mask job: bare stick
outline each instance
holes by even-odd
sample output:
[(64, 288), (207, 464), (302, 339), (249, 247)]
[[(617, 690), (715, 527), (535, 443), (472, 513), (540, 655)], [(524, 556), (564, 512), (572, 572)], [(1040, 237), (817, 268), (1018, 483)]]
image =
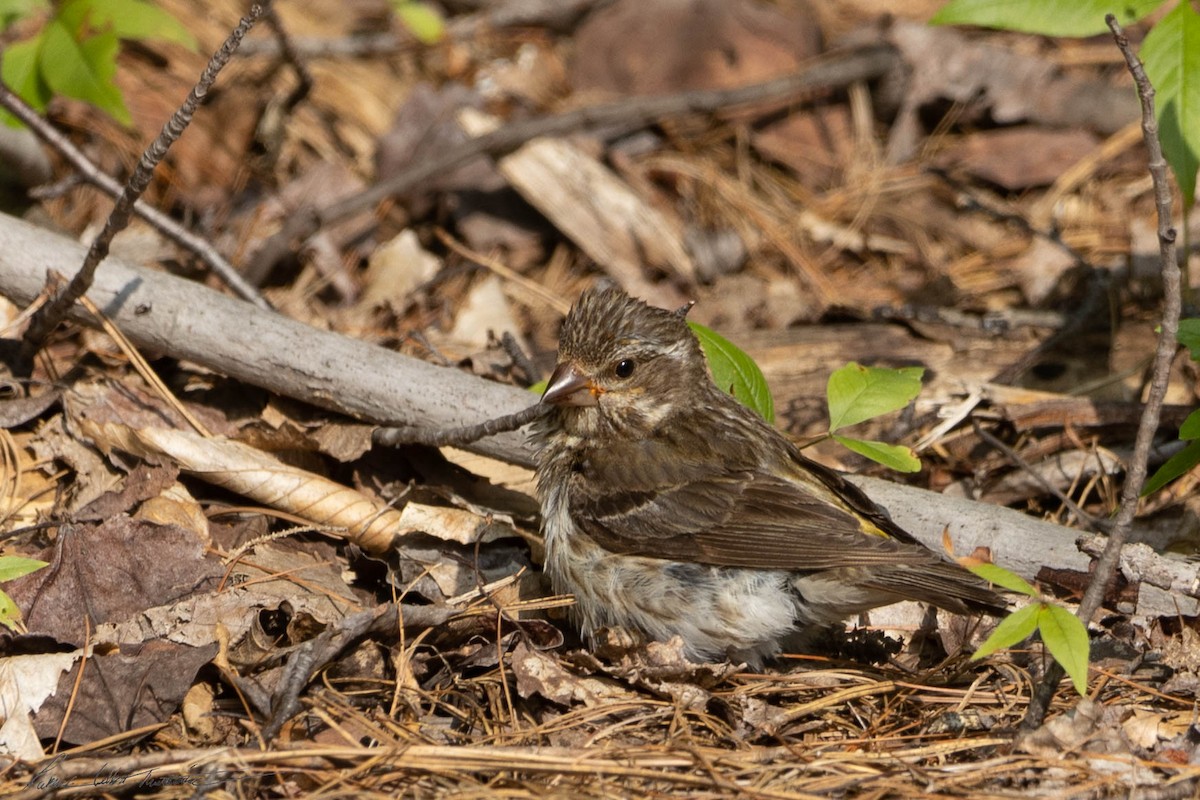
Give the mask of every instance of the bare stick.
[(103, 229), (93, 242), (80, 269), (71, 280), (68, 286), (35, 314), (24, 337), (22, 360), (30, 360), (54, 328), (65, 319), (68, 310), (90, 287), (99, 264), (107, 257), (111, 242), (117, 233), (127, 226), (137, 199), (149, 184), (156, 166), (165, 156), (170, 147), (191, 121), (196, 109), (236, 50), (241, 40), (262, 14), (267, 3), (255, 4), (215, 54), (184, 102), (163, 128), (159, 135), (145, 151), (108, 218)]
[(558, 136), (589, 129), (612, 129), (629, 130), (668, 118), (687, 114), (708, 113), (747, 104), (781, 102), (809, 92), (839, 87), (878, 77), (896, 65), (897, 53), (886, 45), (830, 55), (798, 73), (760, 84), (719, 91), (692, 91), (672, 95), (625, 99), (618, 102), (514, 123), (446, 150), (440, 157), (421, 161), (365, 191), (321, 209), (310, 209), (293, 215), (280, 231), (266, 241), (256, 257), (260, 274), (267, 274), (296, 247), (325, 227), (368, 210), (387, 198), (409, 191), (420, 184), (485, 155), (497, 156), (509, 152), (537, 137)]
[[(1164, 298), (1164, 305), (1147, 401), (1138, 426), (1133, 453), (1129, 461), (1119, 509), (1109, 532), (1107, 546), (1096, 564), (1091, 581), (1080, 603), (1077, 615), (1086, 624), (1100, 607), (1107, 587), (1114, 577), (1137, 510), (1139, 497), (1147, 472), (1147, 464), (1154, 435), (1158, 427), (1169, 378), (1171, 362), (1178, 347), (1176, 338), (1181, 308), (1181, 276), (1176, 254), (1176, 231), (1172, 225), (1172, 205), (1171, 190), (1154, 112), (1154, 89), (1115, 16), (1108, 14), (1106, 21), (1134, 79), (1141, 103), (1143, 132), (1149, 158), (1148, 167), (1154, 186)], [(1040, 725), (1056, 688), (1063, 675), (1062, 668), (1055, 661), (1050, 666), (1031, 700), (1023, 725), (1027, 730)]]

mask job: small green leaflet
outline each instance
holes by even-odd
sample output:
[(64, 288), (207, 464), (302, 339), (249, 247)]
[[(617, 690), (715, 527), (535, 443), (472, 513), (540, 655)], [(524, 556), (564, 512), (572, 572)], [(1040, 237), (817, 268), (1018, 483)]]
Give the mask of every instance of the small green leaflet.
[(1038, 591), (1022, 578), (1009, 570), (992, 563), (983, 562), (971, 563), (971, 559), (964, 559), (959, 562), (977, 576), (990, 583), (1011, 591), (1025, 594), (1031, 597), (1038, 597)]
[(439, 13), (434, 7), (427, 3), (414, 0), (392, 0), (393, 9), (402, 23), (417, 40), (426, 45), (431, 45), (441, 41), (445, 34), (445, 25)]
[(1189, 318), (1180, 320), (1177, 335), (1178, 341), (1188, 349), (1192, 360), (1200, 362), (1200, 318)]
[[(1200, 408), (1190, 413), (1180, 428), (1180, 439), (1189, 443), (1186, 447), (1169, 458), (1148, 480), (1143, 488), (1141, 496), (1146, 496), (1155, 492), (1200, 464)], [(1200, 317), (1180, 320), (1177, 335), (1178, 341), (1188, 349), (1191, 357), (1194, 361), (1200, 362)]]
[[(1167, 484), (1188, 472), (1200, 463), (1200, 439), (1193, 439), (1186, 447), (1169, 458), (1147, 481), (1141, 493), (1143, 497), (1156, 492)], [(1200, 412), (1193, 412), (1189, 419), (1195, 416)]]
[(1182, 194), (1185, 210), (1191, 207), (1195, 198), (1197, 172), (1200, 167), (1200, 14), (1189, 1), (1179, 3), (1148, 32), (1138, 52), (1155, 92), (1155, 115), (1159, 124), (1159, 136), (1165, 156), (1173, 171)]
[(1071, 678), (1074, 686), (1081, 695), (1086, 694), (1087, 670), (1090, 645), (1086, 628), (1080, 620), (1063, 607), (1048, 603), (1034, 602), (1020, 609), (1002, 620), (993, 632), (973, 655), (973, 660), (982, 658), (997, 651), (1014, 646), (1038, 631), (1049, 653), (1063, 668)]
[(14, 556), (0, 557), (0, 582), (7, 582), (30, 573), (47, 566), (47, 562), (29, 558)]
[(1009, 615), (999, 623), (994, 631), (972, 656), (973, 660), (980, 659), (1000, 650), (1009, 648), (1021, 642), (1030, 636), (1037, 628), (1040, 603), (1032, 603)]
[(19, 631), (18, 623), (22, 621), (22, 615), (15, 603), (7, 593), (0, 591), (0, 624), (12, 630)]
[(1064, 608), (1053, 604), (1039, 604), (1038, 625), (1042, 639), (1051, 655), (1064, 669), (1073, 682), (1074, 687), (1081, 696), (1086, 695), (1087, 683), (1087, 670), (1090, 644), (1086, 628), (1079, 619)]
[(171, 41), (193, 50), (197, 47), (196, 38), (181, 22), (169, 13), (156, 5), (142, 0), (68, 0), (59, 6), (57, 16), (79, 40), (93, 32), (110, 32), (121, 40), (150, 40)]
[(1179, 435), (1181, 440), (1185, 440), (1200, 439), (1200, 408), (1190, 413), (1181, 426)]
[[(0, 75), (8, 86), (36, 111), (43, 112), (54, 94), (46, 83), (38, 68), (38, 50), (41, 42), (40, 37), (11, 44), (0, 53)], [(23, 123), (7, 112), (3, 112), (2, 120), (10, 127), (21, 127)]]
[(827, 397), (830, 416), (830, 432), (903, 408), (919, 394), (924, 369), (920, 367), (909, 367), (897, 369), (867, 367), (852, 362), (831, 374), (827, 386)]
[(935, 24), (967, 24), (1059, 36), (1084, 37), (1106, 32), (1105, 15), (1112, 12), (1123, 25), (1137, 21), (1162, 4), (1165, 0), (1124, 0), (1118, 4), (1111, 0), (953, 0), (937, 12), (931, 21)]
[(773, 399), (765, 378), (757, 364), (743, 351), (723, 337), (710, 329), (695, 322), (688, 322), (706, 356), (713, 379), (719, 388), (731, 394), (742, 403), (758, 413), (769, 422), (774, 422), (774, 410)]
[(848, 449), (890, 468), (900, 472), (913, 473), (919, 472), (921, 468), (920, 460), (912, 449), (906, 446), (888, 444), (871, 440), (864, 440), (833, 434), (834, 439)]
[(58, 19), (52, 19), (40, 35), (41, 45), (38, 52), (38, 61), (41, 74), (47, 84), (56, 94), (86, 101), (103, 110), (123, 125), (132, 125), (132, 118), (114, 81), (119, 40), (111, 31), (97, 34), (82, 40), (77, 40), (70, 29)]

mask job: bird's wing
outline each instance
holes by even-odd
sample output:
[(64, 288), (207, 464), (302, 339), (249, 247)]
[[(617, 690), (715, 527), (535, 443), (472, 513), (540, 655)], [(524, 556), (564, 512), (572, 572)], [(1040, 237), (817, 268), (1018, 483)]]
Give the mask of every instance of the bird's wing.
[[(756, 469), (683, 478), (650, 492), (622, 486), (620, 481), (591, 482), (572, 491), (571, 504), (576, 523), (601, 546), (616, 552), (735, 567), (818, 570), (891, 564), (900, 561), (925, 564), (938, 559), (921, 547), (880, 532), (875, 520), (830, 500), (827, 493), (807, 484), (802, 474), (779, 476)], [(874, 506), (874, 513), (886, 519)]]
[(926, 601), (956, 611), (1002, 612), (1006, 604), (979, 579), (916, 542), (857, 489), (835, 474), (804, 460), (802, 469), (782, 476), (753, 469), (686, 479), (652, 492), (608, 484), (601, 493), (595, 482), (572, 493), (572, 510), (576, 525), (599, 545), (612, 552), (720, 566), (812, 572), (846, 570), (857, 584), (904, 598)]

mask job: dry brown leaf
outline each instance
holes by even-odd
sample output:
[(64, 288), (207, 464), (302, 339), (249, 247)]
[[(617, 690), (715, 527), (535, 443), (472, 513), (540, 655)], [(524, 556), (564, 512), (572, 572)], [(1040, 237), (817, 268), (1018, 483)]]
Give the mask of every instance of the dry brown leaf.
[(209, 521), (203, 509), (183, 484), (177, 481), (162, 492), (159, 496), (151, 498), (143, 502), (134, 515), (136, 518), (166, 525), (175, 525), (196, 532), (207, 546), (211, 540)]
[(624, 700), (635, 703), (637, 695), (609, 680), (576, 675), (567, 670), (556, 656), (532, 648), (522, 639), (513, 651), (511, 661), (518, 693), (525, 698), (538, 695), (561, 705), (580, 703), (587, 707), (616, 703)]
[(102, 423), (83, 418), (79, 423), (82, 430), (103, 449), (116, 448), (145, 457), (155, 458), (168, 457), (185, 471), (205, 481), (269, 506), (309, 520), (322, 531), (342, 536), (373, 553), (384, 553), (392, 548), (400, 520), (399, 512), (359, 492), (336, 483), (314, 473), (289, 466), (266, 454), (247, 445), (219, 437), (208, 439), (190, 432), (160, 428), (134, 429), (116, 422)]

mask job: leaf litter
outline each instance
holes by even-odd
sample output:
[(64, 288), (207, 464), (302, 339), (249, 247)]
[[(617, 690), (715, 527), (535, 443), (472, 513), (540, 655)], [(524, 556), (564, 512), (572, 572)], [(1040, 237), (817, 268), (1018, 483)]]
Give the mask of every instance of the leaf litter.
[[(6, 552), (42, 558), (52, 566), (5, 586), (24, 611), (28, 634), (5, 635), (0, 690), (57, 684), (56, 694), (27, 693), (10, 712), (9, 752), (36, 760), (67, 785), (86, 786), (104, 772), (224, 784), (246, 796), (347, 793), (357, 796), (914, 796), (1124, 796), (1133, 787), (1177, 786), (1196, 775), (1194, 617), (1139, 619), (1114, 609), (1090, 625), (1095, 653), (1085, 702), (1060, 685), (1046, 727), (1026, 735), (1018, 727), (1047, 657), (1039, 643), (972, 665), (963, 651), (984, 632), (916, 612), (865, 618), (762, 673), (685, 660), (678, 642), (643, 644), (614, 634), (594, 653), (583, 649), (536, 567), (541, 553), (527, 476), (421, 446), (370, 451), (365, 425), (302, 409), (156, 353), (166, 389), (216, 437), (199, 433), (102, 338), (70, 331), (47, 350), (42, 379), (65, 380), (66, 394), (11, 408), (6, 437)], [(544, 370), (562, 312), (540, 294), (567, 299), (600, 275), (638, 288), (663, 306), (698, 298), (694, 319), (778, 347), (784, 358), (757, 359), (774, 387), (780, 426), (800, 436), (820, 427), (823, 413), (796, 365), (826, 358), (812, 334), (834, 331), (831, 359), (904, 367), (914, 362), (867, 324), (882, 306), (907, 312), (901, 323), (933, 345), (952, 344), (943, 375), (998, 374), (1015, 363), (994, 331), (1049, 344), (1010, 381), (1028, 394), (992, 394), (979, 418), (1024, 456), (1063, 466), (1060, 488), (1099, 515), (1112, 508), (1111, 469), (1094, 470), (1100, 454), (1131, 440), (1127, 420), (1010, 422), (1093, 381), (1093, 401), (1136, 405), (1138, 378), (1113, 369), (1121, 350), (1138, 348), (1127, 329), (1091, 321), (1076, 343), (1054, 345), (1052, 333), (1084, 286), (1063, 251), (1117, 275), (1136, 228), (1152, 215), (1141, 158), (1119, 129), (1134, 119), (1116, 71), (1068, 66), (1081, 44), (929, 28), (903, 3), (887, 33), (916, 75), (896, 106), (860, 87), (823, 95), (764, 125), (735, 114), (674, 120), (625, 139), (555, 139), (581, 167), (536, 190), (517, 150), (495, 170), (471, 170), (336, 228), (295, 267), (263, 276), (266, 295), (292, 317), (493, 377), (518, 375), (513, 356), (495, 343), (505, 327)], [(649, 87), (583, 73), (608, 67), (571, 52), (612, 24), (598, 11), (572, 36), (544, 27), (486, 29), (429, 50), (410, 43), (382, 56), (313, 64), (318, 88), (252, 168), (269, 189), (257, 198), (236, 180), (265, 73), (274, 91), (288, 79), (259, 55), (237, 64), (227, 96), (196, 123), (211, 152), (177, 149), (171, 184), (156, 186), (156, 199), (213, 211), (226, 252), (250, 258), (286, 214), (331, 203), (366, 181), (393, 112), (421, 92), (430, 108), (482, 77), (474, 103), (506, 120), (584, 102), (582, 90), (632, 93), (741, 85), (797, 66), (755, 57), (793, 36), (879, 36), (866, 12), (815, 2), (815, 21), (789, 3), (749, 6), (741, 19), (721, 3), (706, 4), (716, 51), (661, 35)], [(930, 446), (920, 480), (1060, 518), (1058, 503), (962, 425)], [(547, 193), (583, 174), (614, 185), (636, 220), (659, 219), (665, 240), (629, 226), (612, 232)], [(158, 71), (131, 55), (119, 75), (146, 131), (162, 124), (152, 108), (191, 80), (190, 57), (168, 48)], [(1145, 526), (1165, 515), (1176, 551), (1195, 546), (1195, 475), (1146, 505)], [(348, 36), (374, 18), (315, 5), (280, 10), (295, 35)], [(69, 105), (61, 120), (90, 131), (106, 165), (119, 163), (131, 140), (84, 108)], [(78, 233), (107, 213), (92, 195), (74, 192), (45, 204), (58, 225)], [(234, 3), (216, 3), (206, 20), (175, 0), (163, 4), (215, 42), (238, 16)], [(611, 15), (667, 25), (686, 3), (615, 4)], [(1051, 143), (1035, 181), (988, 141), (1020, 136), (1025, 157)], [(441, 229), (505, 264), (517, 281), (437, 246)], [(681, 243), (713, 243), (726, 236), (741, 246), (696, 273)], [(937, 421), (919, 414), (889, 421), (888, 441), (913, 443)], [(455, 100), (428, 130), (428, 153), (452, 146)], [(45, 774), (21, 765), (5, 773), (4, 791), (31, 791)], [(1143, 322), (1146, 293), (1135, 286), (1119, 299), (1123, 316)], [(1195, 374), (1181, 368), (1172, 402), (1195, 405)], [(930, 407), (961, 401), (961, 388), (934, 382)], [(1014, 214), (1058, 230), (1056, 243), (1012, 221)], [(1096, 107), (1064, 120), (1079, 104), (1044, 102), (1088, 93)], [(1041, 581), (1070, 599), (1069, 578)], [(169, 796), (166, 783), (142, 788), (138, 796)], [(374, 256), (395, 240), (397, 265)], [(747, 22), (783, 14), (776, 30)]]

